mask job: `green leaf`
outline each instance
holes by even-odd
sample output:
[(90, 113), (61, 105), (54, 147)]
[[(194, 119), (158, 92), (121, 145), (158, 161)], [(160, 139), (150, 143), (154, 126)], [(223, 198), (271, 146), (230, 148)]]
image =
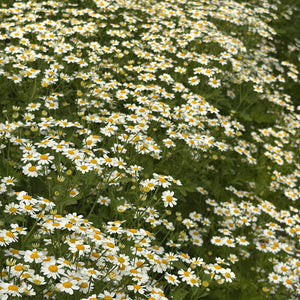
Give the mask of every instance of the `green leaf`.
[(183, 262), (179, 261), (174, 261), (173, 264), (173, 266), (179, 269), (183, 269), (186, 270), (186, 266)]
[(205, 297), (208, 295), (209, 295), (209, 291), (205, 290), (202, 294), (197, 296), (197, 299)]
[(179, 289), (175, 291), (172, 298), (174, 300), (183, 300), (184, 298), (188, 293), (189, 292), (183, 289)]
[(184, 196), (186, 196), (187, 195), (186, 190), (182, 187), (181, 187), (178, 189), (180, 193)]

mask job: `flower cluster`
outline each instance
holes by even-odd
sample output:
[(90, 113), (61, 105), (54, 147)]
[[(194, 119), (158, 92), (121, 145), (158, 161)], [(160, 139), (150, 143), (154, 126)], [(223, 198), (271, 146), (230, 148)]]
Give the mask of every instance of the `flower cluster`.
[[(299, 246), (300, 222), (298, 201), (300, 197), (299, 131), (300, 115), (290, 96), (284, 93), (286, 83), (298, 81), (296, 64), (276, 58), (276, 32), (269, 24), (278, 18), (278, 1), (265, 0), (250, 4), (241, 1), (211, 0), (200, 1), (178, 0), (165, 1), (81, 0), (77, 1), (23, 1), (1, 6), (0, 63), (1, 114), (0, 119), (0, 271), (0, 298), (4, 300), (28, 297), (35, 299), (133, 299), (196, 299), (211, 294), (216, 300), (218, 291), (239, 284), (250, 291), (249, 278), (257, 278), (255, 290), (263, 300), (281, 292), (284, 298), (300, 296), (300, 259)], [(295, 43), (292, 51), (300, 51), (299, 43)]]

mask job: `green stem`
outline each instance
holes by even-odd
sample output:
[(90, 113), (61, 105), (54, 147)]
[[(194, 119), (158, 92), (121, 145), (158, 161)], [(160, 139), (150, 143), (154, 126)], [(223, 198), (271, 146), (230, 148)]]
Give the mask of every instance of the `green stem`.
[[(87, 220), (89, 218), (93, 211), (95, 207), (98, 202), (97, 203), (97, 198), (94, 202), (92, 207), (90, 211), (87, 216)], [(106, 183), (108, 183), (111, 176), (113, 172), (113, 170), (112, 170), (106, 180)]]
[(36, 226), (38, 221), (39, 221), (39, 218), (37, 218), (30, 231), (26, 236), (26, 237), (22, 244), (22, 248), (24, 246), (26, 242), (29, 238), (34, 230)]
[[(112, 269), (108, 270), (106, 274), (102, 277), (103, 279), (107, 277), (109, 273), (111, 273), (117, 266), (116, 264)], [(105, 290), (107, 286), (111, 285), (111, 284), (110, 280), (104, 287), (101, 291), (100, 293), (101, 293)]]
[[(144, 214), (146, 213), (147, 209), (148, 208), (145, 208), (142, 213), (138, 216), (137, 221), (138, 223), (139, 221)], [(158, 198), (156, 202), (154, 203), (153, 207), (155, 207), (157, 203), (162, 199)], [(158, 190), (159, 189), (156, 189), (153, 196), (154, 197)]]

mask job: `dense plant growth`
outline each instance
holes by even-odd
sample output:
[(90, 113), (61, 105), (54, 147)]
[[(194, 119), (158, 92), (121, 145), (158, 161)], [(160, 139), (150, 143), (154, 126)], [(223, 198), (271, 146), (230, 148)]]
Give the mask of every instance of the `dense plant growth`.
[[(291, 97), (298, 82), (299, 39), (278, 40), (278, 24), (286, 24), (298, 8), (275, 1), (175, 0), (166, 1), (148, 0), (80, 0), (76, 1), (9, 1), (0, 8), (0, 200), (0, 299), (158, 299), (297, 299), (300, 295), (300, 269), (299, 162), (300, 125), (299, 102)], [(279, 35), (288, 36), (284, 29)]]

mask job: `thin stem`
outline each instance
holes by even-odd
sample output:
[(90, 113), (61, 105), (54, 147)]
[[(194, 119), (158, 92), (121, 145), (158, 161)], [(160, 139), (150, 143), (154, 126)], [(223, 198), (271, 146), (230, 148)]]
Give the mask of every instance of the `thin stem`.
[(38, 221), (39, 221), (39, 218), (37, 218), (30, 231), (26, 236), (25, 240), (23, 241), (22, 246), (24, 246), (27, 240), (28, 240), (32, 233), (34, 231)]

